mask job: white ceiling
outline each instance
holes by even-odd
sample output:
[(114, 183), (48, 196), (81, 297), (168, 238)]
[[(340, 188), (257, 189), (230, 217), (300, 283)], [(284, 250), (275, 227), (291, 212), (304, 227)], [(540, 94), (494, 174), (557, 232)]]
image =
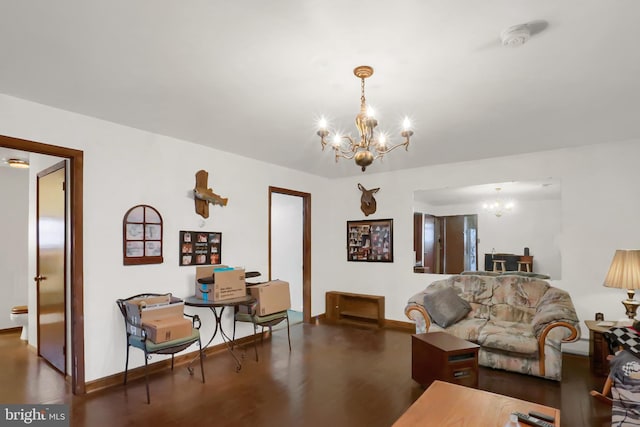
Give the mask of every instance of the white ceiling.
[[(325, 115), (340, 129), (356, 134), (354, 119), (359, 107), (360, 83), (351, 73), (355, 65), (373, 65), (375, 73), (367, 82), (367, 99), (376, 109), (381, 128), (395, 135), (404, 114), (412, 118), (415, 134), (407, 153), (398, 149), (368, 169), (368, 173), (635, 138), (640, 137), (640, 62), (638, 55), (640, 0), (409, 0), (356, 2), (341, 0), (237, 0), (106, 0), (0, 0), (0, 93), (2, 93), (324, 176), (335, 177), (362, 174), (352, 161), (342, 160), (336, 165), (330, 152), (321, 152), (315, 127), (318, 116)], [(498, 34), (508, 26), (545, 20), (549, 25), (519, 48), (502, 47)]]
[(414, 191), (414, 202), (423, 203), (433, 206), (464, 205), (471, 204), (481, 204), (500, 199), (504, 201), (518, 201), (561, 200), (561, 184), (559, 179), (550, 177), (545, 179), (536, 181), (516, 181), (459, 187), (451, 187), (439, 189)]

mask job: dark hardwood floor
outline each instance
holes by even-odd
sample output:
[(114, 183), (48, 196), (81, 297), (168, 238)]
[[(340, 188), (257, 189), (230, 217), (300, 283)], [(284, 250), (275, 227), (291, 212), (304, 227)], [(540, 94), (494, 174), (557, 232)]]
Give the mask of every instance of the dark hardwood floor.
[[(422, 393), (423, 389), (411, 379), (410, 333), (395, 330), (362, 329), (355, 327), (298, 324), (291, 327), (292, 353), (288, 351), (286, 331), (279, 330), (259, 348), (259, 363), (254, 360), (252, 347), (236, 350), (243, 358), (242, 371), (235, 373), (233, 359), (225, 351), (210, 355), (205, 362), (206, 383), (202, 385), (198, 371), (191, 377), (184, 366), (151, 376), (151, 405), (147, 405), (143, 379), (83, 396), (71, 396), (70, 388), (56, 372), (19, 341), (18, 334), (0, 334), (0, 385), (0, 403), (70, 403), (71, 426), (209, 426), (363, 426), (390, 426)], [(610, 426), (610, 408), (589, 396), (589, 389), (601, 389), (604, 379), (591, 375), (587, 357), (565, 355), (562, 383), (521, 375), (481, 368), (480, 389), (560, 408), (562, 427)], [(124, 353), (118, 363), (124, 365)], [(429, 419), (422, 425), (429, 426)]]

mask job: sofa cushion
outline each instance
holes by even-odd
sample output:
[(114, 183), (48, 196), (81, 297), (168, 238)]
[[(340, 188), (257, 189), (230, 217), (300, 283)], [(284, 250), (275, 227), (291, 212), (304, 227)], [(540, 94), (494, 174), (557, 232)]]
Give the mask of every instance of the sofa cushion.
[(477, 343), (486, 348), (517, 354), (521, 356), (534, 357), (538, 357), (538, 342), (533, 332), (533, 326), (516, 322), (498, 321), (490, 320), (481, 328)]
[(547, 282), (537, 279), (513, 275), (501, 276), (494, 279), (493, 294), (491, 304), (507, 304), (514, 306), (536, 308), (550, 286)]
[(493, 291), (492, 283), (497, 279), (497, 277), (473, 275), (457, 275), (448, 279), (453, 285), (460, 290), (462, 298), (471, 303), (490, 305)]
[(488, 320), (490, 317), (491, 310), (491, 306), (482, 304), (474, 303), (470, 303), (471, 307), (471, 311), (468, 313), (467, 317), (479, 319), (483, 319)]
[(459, 338), (472, 342), (477, 343), (479, 338), (480, 332), (484, 325), (486, 324), (487, 320), (483, 319), (471, 318), (465, 318), (448, 327), (444, 331)]
[(502, 321), (523, 323), (528, 325), (532, 325), (532, 320), (535, 314), (536, 309), (525, 306), (518, 306), (506, 304), (495, 304), (490, 307), (490, 314), (489, 319), (496, 321)]
[(436, 324), (444, 328), (456, 322), (466, 316), (471, 309), (469, 303), (463, 299), (459, 297), (455, 289), (451, 287), (447, 287), (426, 294), (424, 298), (424, 306), (432, 319)]

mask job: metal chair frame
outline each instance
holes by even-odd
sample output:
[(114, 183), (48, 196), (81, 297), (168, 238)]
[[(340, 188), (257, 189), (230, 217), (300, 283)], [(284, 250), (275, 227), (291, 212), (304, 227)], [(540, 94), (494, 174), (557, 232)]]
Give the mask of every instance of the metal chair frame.
[[(246, 316), (251, 316), (251, 322), (253, 325), (254, 330), (253, 339), (254, 349), (256, 361), (258, 361), (257, 342), (257, 327), (262, 326), (261, 337), (261, 344), (264, 339), (264, 328), (268, 326), (270, 334), (273, 334), (273, 327), (284, 320), (287, 324), (287, 333), (289, 350), (291, 353), (290, 327), (288, 315), (288, 311), (284, 309), (284, 311), (264, 316), (270, 319), (265, 321), (260, 321), (260, 316), (253, 314), (246, 313)], [(236, 309), (234, 316), (234, 324), (232, 342), (235, 342), (236, 322), (239, 321), (247, 322), (241, 316), (239, 320), (239, 314)], [(279, 316), (274, 318), (277, 314)]]
[[(197, 335), (193, 338), (186, 341), (183, 339), (169, 341), (155, 345), (157, 349), (150, 351), (147, 344), (147, 336), (141, 324), (135, 324), (131, 322), (126, 313), (126, 302), (134, 299), (168, 295), (171, 299), (171, 303), (181, 302), (181, 299), (174, 297), (169, 294), (145, 293), (129, 297), (125, 299), (118, 299), (116, 302), (125, 320), (126, 337), (127, 341), (124, 381), (124, 385), (127, 385), (129, 354), (129, 349), (131, 346), (142, 349), (144, 353), (145, 365), (144, 369), (147, 401), (150, 405), (150, 396), (148, 374), (148, 361), (152, 354), (171, 354), (171, 370), (173, 371), (175, 354), (187, 348), (197, 342), (199, 347), (198, 351), (200, 362), (202, 383), (205, 383), (203, 360), (203, 353), (199, 330), (201, 323), (198, 315), (182, 314), (186, 317), (191, 318), (192, 322), (192, 327), (198, 331)], [(132, 326), (141, 331), (141, 336), (133, 335), (130, 331)], [(135, 339), (140, 345), (131, 344)], [(190, 369), (190, 374), (193, 374)]]

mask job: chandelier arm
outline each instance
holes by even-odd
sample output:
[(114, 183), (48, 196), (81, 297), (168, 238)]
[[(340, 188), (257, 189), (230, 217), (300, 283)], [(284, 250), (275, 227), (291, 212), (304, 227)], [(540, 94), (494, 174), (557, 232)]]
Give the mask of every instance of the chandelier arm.
[(355, 152), (347, 152), (336, 150), (335, 153), (336, 163), (338, 160), (338, 158), (342, 158), (347, 159), (349, 160), (354, 158), (355, 154)]
[(354, 155), (357, 150), (358, 145), (354, 139), (349, 135), (346, 135), (341, 137), (341, 139), (346, 140), (350, 143), (349, 144), (348, 149), (344, 149), (342, 145), (334, 145), (333, 148), (336, 152), (340, 152), (342, 156), (343, 157), (348, 158), (350, 158), (345, 156), (348, 155)]
[[(354, 139), (349, 135), (345, 135), (340, 138), (349, 141), (349, 150), (343, 149), (341, 145), (331, 145), (331, 148), (334, 150), (336, 162), (338, 161), (338, 158), (353, 159), (357, 150), (357, 145)], [(325, 139), (323, 138), (321, 134), (321, 142)], [(326, 144), (326, 141), (323, 142)], [(324, 151), (324, 144), (323, 149)]]
[(404, 142), (395, 145), (389, 148), (384, 149), (380, 149), (379, 146), (376, 145), (375, 149), (377, 153), (376, 158), (375, 156), (376, 159), (381, 157), (386, 154), (394, 150), (399, 147), (405, 147), (405, 150), (408, 151), (408, 147), (410, 142), (409, 136), (407, 136)]
[(321, 143), (322, 151), (324, 151), (325, 147), (327, 144), (327, 142), (325, 138), (329, 135), (329, 131), (325, 129), (321, 129), (317, 131), (317, 133), (321, 139)]

